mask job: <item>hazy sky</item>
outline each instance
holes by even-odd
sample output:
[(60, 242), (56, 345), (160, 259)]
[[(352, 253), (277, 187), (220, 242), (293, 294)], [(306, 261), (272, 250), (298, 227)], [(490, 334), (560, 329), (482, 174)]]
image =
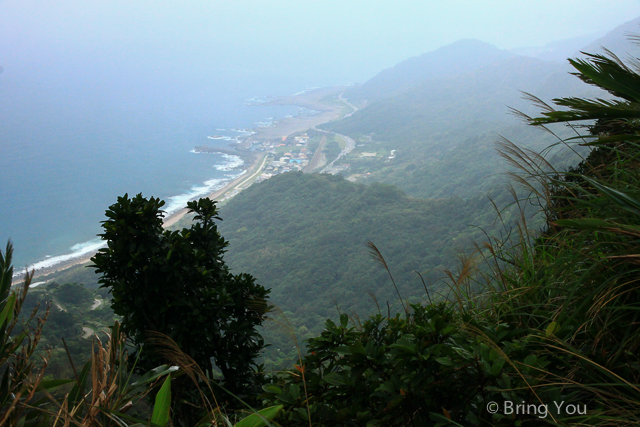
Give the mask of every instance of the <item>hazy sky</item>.
[(219, 128), (244, 127), (278, 113), (244, 106), (245, 100), (257, 96), (290, 94), (310, 87), (363, 82), (398, 62), (465, 38), (475, 38), (505, 49), (542, 45), (557, 40), (604, 32), (640, 16), (640, 0), (208, 0), (0, 0), (0, 103), (0, 193), (0, 236), (16, 238), (18, 264), (59, 252), (93, 237), (105, 206), (125, 191), (176, 194), (187, 191), (185, 182), (198, 182), (211, 176), (194, 177), (178, 170), (177, 161)]
[(149, 68), (167, 68), (168, 73), (177, 64), (187, 64), (196, 73), (214, 73), (218, 70), (266, 75), (270, 73), (307, 76), (309, 84), (362, 82), (379, 71), (409, 57), (429, 51), (462, 38), (476, 38), (504, 48), (542, 45), (555, 40), (607, 31), (620, 24), (640, 16), (640, 0), (291, 0), (263, 1), (241, 0), (181, 1), (135, 0), (0, 0), (0, 64), (8, 73), (13, 67), (38, 66), (50, 69), (72, 63), (81, 68), (101, 67), (111, 61)]

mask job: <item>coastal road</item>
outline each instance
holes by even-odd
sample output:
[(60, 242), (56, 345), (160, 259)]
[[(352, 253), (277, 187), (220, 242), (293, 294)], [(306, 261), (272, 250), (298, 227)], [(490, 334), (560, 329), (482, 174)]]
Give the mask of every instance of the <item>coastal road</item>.
[[(254, 173), (251, 169), (248, 170), (247, 177), (243, 179), (236, 184), (229, 188), (222, 194), (221, 193), (217, 200), (220, 202), (225, 201), (229, 199), (234, 196), (242, 190), (249, 187), (252, 183), (251, 180), (255, 178), (262, 173), (263, 170), (268, 157), (270, 157), (266, 154), (264, 154), (261, 161), (260, 160), (254, 164), (260, 163), (260, 165), (256, 168)], [(224, 195), (226, 197), (221, 197)]]
[[(346, 147), (340, 152), (336, 158), (318, 173), (335, 173), (338, 171), (333, 171), (335, 162), (341, 158), (349, 154), (355, 148), (356, 144), (353, 139), (345, 135), (334, 132), (318, 129), (315, 125), (310, 129), (317, 131), (335, 135), (343, 139), (346, 143)], [(323, 154), (322, 151), (324, 147), (324, 142), (326, 142), (326, 138), (323, 138), (311, 161), (305, 170), (305, 172), (310, 172), (318, 167), (314, 162), (319, 154)], [(350, 103), (343, 97), (343, 93), (340, 93), (338, 97), (341, 102), (343, 102), (354, 110), (342, 117), (344, 118), (350, 117), (354, 113), (359, 110), (357, 107)]]
[(348, 101), (347, 99), (343, 98), (343, 93), (340, 93), (338, 97), (340, 101), (344, 102), (346, 104), (353, 109), (353, 111), (345, 115), (343, 118), (347, 118), (349, 117), (359, 110), (359, 108), (358, 108), (349, 102)]
[(355, 141), (351, 138), (345, 135), (334, 133), (337, 136), (342, 138), (346, 141), (347, 145), (330, 164), (325, 167), (320, 173), (331, 173), (334, 166), (334, 163), (342, 157), (350, 153), (355, 147)]

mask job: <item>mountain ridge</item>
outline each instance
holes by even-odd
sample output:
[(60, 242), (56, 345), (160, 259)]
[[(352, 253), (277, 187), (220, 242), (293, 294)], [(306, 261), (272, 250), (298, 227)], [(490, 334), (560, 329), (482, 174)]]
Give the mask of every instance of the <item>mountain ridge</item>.
[(400, 93), (411, 87), (430, 79), (461, 74), (496, 61), (514, 55), (510, 52), (501, 50), (488, 43), (473, 39), (463, 39), (415, 57), (409, 58), (388, 69), (383, 70), (375, 76), (363, 84), (346, 92), (346, 97), (356, 102), (373, 101)]

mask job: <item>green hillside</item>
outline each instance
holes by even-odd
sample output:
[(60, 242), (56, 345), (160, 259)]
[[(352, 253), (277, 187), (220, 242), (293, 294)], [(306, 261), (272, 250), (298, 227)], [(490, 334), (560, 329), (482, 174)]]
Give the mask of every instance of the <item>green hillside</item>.
[[(614, 56), (591, 55), (571, 63), (578, 78), (566, 85), (556, 66), (534, 59), (506, 55), (483, 44), (461, 43), (459, 55), (471, 46), (498, 56), (475, 68), (466, 62), (445, 78), (446, 60), (425, 80), (419, 73), (436, 56), (455, 58), (450, 48), (402, 64), (359, 88), (361, 101), (370, 89), (369, 104), (348, 118), (323, 126), (326, 130), (352, 136), (359, 146), (341, 162), (350, 166), (347, 176), (288, 172), (248, 187), (217, 210), (209, 198), (189, 203), (196, 216), (189, 228), (163, 230), (161, 200), (123, 197), (110, 207), (103, 225), (109, 243), (93, 261), (100, 265), (106, 289), (89, 289), (67, 281), (81, 280), (91, 287), (96, 283), (90, 269), (78, 268), (57, 275), (57, 282), (30, 289), (12, 288), (11, 243), (0, 256), (0, 424), (20, 426), (77, 425), (198, 425), (312, 427), (533, 426), (640, 426), (640, 296), (638, 287), (640, 230), (640, 62), (625, 64)], [(546, 97), (557, 88), (559, 97), (578, 85), (593, 86), (573, 93), (607, 93), (607, 99), (555, 98), (554, 109), (536, 102), (524, 111), (538, 111), (522, 125), (504, 115), (505, 103), (518, 107), (517, 88)], [(114, 305), (131, 300), (119, 326), (107, 304), (110, 296)], [(109, 324), (114, 326), (90, 347), (86, 335)], [(48, 321), (36, 320), (33, 308), (51, 302)], [(520, 190), (506, 189), (507, 172), (517, 172), (516, 180)], [(241, 373), (251, 379), (229, 391), (230, 380)], [(336, 155), (340, 137), (333, 135), (325, 150)], [(131, 315), (139, 316), (135, 330), (127, 339), (121, 332), (131, 330)], [(397, 72), (405, 81), (391, 85)], [(499, 154), (494, 142), (502, 135)], [(260, 360), (255, 356), (269, 343)], [(180, 344), (187, 333), (190, 345)]]
[[(614, 57), (592, 56), (588, 62), (573, 62), (583, 82), (601, 86), (616, 98), (614, 102), (573, 98), (556, 99), (560, 111), (545, 111), (529, 124), (544, 125), (570, 122), (581, 126), (581, 139), (564, 141), (571, 144), (588, 142), (593, 149), (582, 162), (562, 172), (539, 173), (543, 158), (526, 159), (511, 155), (530, 183), (542, 183), (530, 200), (543, 205), (546, 221), (541, 233), (529, 228), (524, 221), (519, 224), (519, 239), (514, 246), (501, 239), (490, 240), (478, 256), (488, 261), (489, 271), (477, 270), (462, 262), (459, 274), (451, 274), (449, 283), (456, 292), (449, 304), (413, 305), (411, 312), (391, 316), (375, 315), (361, 323), (342, 316), (338, 324), (327, 320), (324, 332), (309, 341), (310, 353), (295, 366), (292, 374), (279, 376), (265, 390), (269, 398), (265, 403), (286, 402), (282, 422), (285, 426), (346, 426), (350, 425), (393, 426), (510, 426), (517, 425), (592, 426), (628, 426), (640, 424), (638, 307), (638, 263), (640, 203), (639, 195), (640, 75)], [(468, 292), (479, 279), (486, 284), (480, 292)]]
[(221, 233), (231, 242), (225, 258), (234, 271), (251, 271), (262, 285), (272, 288), (271, 300), (285, 311), (292, 313), (309, 328), (318, 328), (324, 318), (336, 315), (334, 299), (344, 311), (362, 314), (369, 313), (377, 307), (366, 292), (373, 291), (382, 307), (389, 301), (394, 312), (400, 304), (386, 272), (374, 263), (365, 244), (371, 240), (379, 249), (387, 261), (403, 296), (421, 301), (426, 296), (423, 284), (413, 271), (420, 271), (427, 279), (441, 275), (431, 270), (455, 265), (456, 249), (470, 249), (475, 238), (482, 236), (478, 227), (490, 227), (494, 219), (490, 201), (481, 196), (466, 201), (458, 197), (428, 200), (409, 198), (397, 187), (384, 184), (363, 185), (350, 182), (339, 176), (287, 173), (253, 186), (233, 199), (221, 209)]
[[(422, 63), (422, 79), (400, 93), (395, 89), (387, 88), (385, 94), (344, 120), (328, 123), (320, 128), (351, 136), (359, 145), (352, 154), (337, 163), (351, 165), (345, 173), (365, 182), (379, 181), (396, 185), (414, 197), (427, 198), (452, 196), (470, 197), (491, 192), (495, 197), (507, 181), (501, 173), (507, 170), (495, 151), (495, 142), (501, 137), (509, 138), (537, 152), (558, 141), (554, 136), (529, 128), (509, 112), (511, 107), (532, 115), (535, 107), (522, 98), (522, 91), (533, 93), (545, 100), (558, 95), (586, 96), (598, 92), (579, 85), (578, 81), (567, 74), (563, 65), (515, 55), (507, 55), (490, 62), (481, 62), (467, 72), (446, 76), (436, 73), (433, 78), (428, 63)], [(371, 84), (382, 90), (376, 81), (393, 77), (401, 81), (405, 72), (400, 67), (387, 70), (371, 80)], [(465, 53), (464, 44), (458, 53), (455, 44), (448, 47), (447, 52), (454, 57)], [(574, 162), (580, 158), (562, 157), (560, 163)], [(377, 153), (377, 158), (362, 157), (363, 153)], [(569, 135), (560, 129), (560, 136)], [(395, 156), (389, 158), (393, 149)]]

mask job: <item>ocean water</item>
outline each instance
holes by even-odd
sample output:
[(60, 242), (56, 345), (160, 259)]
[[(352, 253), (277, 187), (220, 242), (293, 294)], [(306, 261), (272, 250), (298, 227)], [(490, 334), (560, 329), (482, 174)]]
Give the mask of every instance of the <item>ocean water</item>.
[(14, 244), (14, 267), (47, 266), (96, 249), (105, 209), (123, 194), (159, 197), (166, 201), (165, 210), (171, 212), (184, 207), (187, 201), (216, 189), (240, 173), (241, 160), (233, 156), (218, 154), (199, 154), (192, 151), (195, 146), (204, 145), (226, 147), (249, 128), (299, 112), (296, 106), (245, 106), (248, 100), (291, 94), (310, 86), (301, 81), (279, 81), (261, 76), (228, 76), (192, 79), (188, 82), (173, 80), (146, 82), (141, 77), (137, 80), (81, 75), (71, 79), (68, 74), (49, 69), (44, 73), (12, 73), (10, 67), (6, 67), (0, 78), (0, 242), (3, 248), (9, 238)]

